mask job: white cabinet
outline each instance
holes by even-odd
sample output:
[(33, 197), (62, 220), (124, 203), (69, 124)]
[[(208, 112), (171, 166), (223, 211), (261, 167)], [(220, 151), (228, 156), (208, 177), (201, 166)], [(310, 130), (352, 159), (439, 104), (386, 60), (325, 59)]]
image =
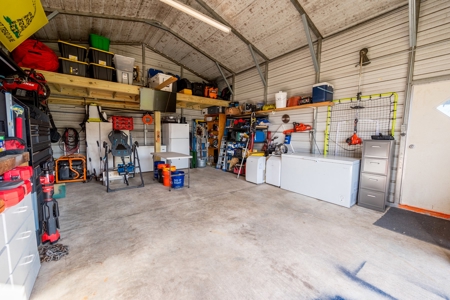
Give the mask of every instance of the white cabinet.
[(262, 156), (251, 156), (247, 158), (246, 165), (245, 177), (247, 181), (258, 184), (261, 184), (265, 182), (265, 175), (266, 157)]
[(40, 260), (37, 247), (35, 222), (34, 217), (31, 194), (27, 194), (22, 201), (15, 205), (6, 209), (3, 213), (0, 213), (0, 236), (3, 240), (0, 240), (0, 284), (13, 285), (24, 289), (26, 300), (30, 297), (31, 292), (40, 268)]
[(282, 154), (282, 161), (281, 188), (321, 200), (346, 207), (350, 207), (356, 203), (358, 188), (358, 183), (360, 159), (332, 156), (326, 156), (314, 154), (295, 154)]
[(266, 183), (269, 184), (279, 187), (280, 187), (281, 175), (281, 156), (270, 156), (267, 161), (266, 164)]

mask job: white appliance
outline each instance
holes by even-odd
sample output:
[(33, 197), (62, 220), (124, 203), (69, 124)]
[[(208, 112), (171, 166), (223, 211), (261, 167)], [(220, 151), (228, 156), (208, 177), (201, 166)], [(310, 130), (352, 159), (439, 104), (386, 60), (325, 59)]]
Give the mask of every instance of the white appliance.
[(266, 164), (266, 183), (269, 184), (279, 187), (280, 187), (281, 177), (281, 156), (270, 156), (267, 161)]
[(247, 158), (246, 165), (245, 175), (246, 181), (253, 182), (251, 183), (261, 184), (265, 182), (266, 157), (262, 156), (251, 156)]
[[(173, 152), (180, 153), (188, 155), (190, 154), (189, 141), (189, 124), (168, 123), (164, 123), (162, 126), (162, 142), (166, 147), (167, 152)], [(177, 160), (172, 162), (172, 165), (176, 166), (177, 169), (184, 169), (188, 168), (189, 164), (189, 159), (184, 159), (182, 160)]]
[(292, 154), (282, 154), (282, 160), (281, 188), (349, 208), (356, 203), (358, 188), (360, 161), (359, 159), (334, 156), (326, 156), (315, 154), (308, 154), (294, 153)]
[[(154, 170), (153, 159), (153, 155), (150, 154), (156, 151), (154, 151), (154, 146), (139, 146), (137, 149), (140, 160), (141, 166), (141, 171), (144, 172), (149, 172)], [(166, 147), (165, 145), (161, 145), (161, 152), (166, 152)]]

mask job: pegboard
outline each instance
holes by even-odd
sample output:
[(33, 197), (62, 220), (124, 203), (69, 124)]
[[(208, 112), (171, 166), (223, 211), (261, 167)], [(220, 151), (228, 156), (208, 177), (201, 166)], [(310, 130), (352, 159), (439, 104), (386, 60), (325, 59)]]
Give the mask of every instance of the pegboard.
[[(398, 97), (397, 93), (385, 93), (365, 96), (362, 96), (359, 104), (356, 97), (350, 98), (333, 100), (334, 106), (328, 107), (327, 122), (327, 126), (325, 134), (325, 138), (324, 153), (330, 155), (359, 158), (362, 156), (362, 145), (348, 145), (345, 140), (352, 136), (354, 132), (355, 119), (358, 119), (357, 126), (357, 134), (362, 140), (371, 139), (371, 135), (376, 135), (380, 134), (394, 136)], [(364, 107), (358, 109), (357, 106)]]

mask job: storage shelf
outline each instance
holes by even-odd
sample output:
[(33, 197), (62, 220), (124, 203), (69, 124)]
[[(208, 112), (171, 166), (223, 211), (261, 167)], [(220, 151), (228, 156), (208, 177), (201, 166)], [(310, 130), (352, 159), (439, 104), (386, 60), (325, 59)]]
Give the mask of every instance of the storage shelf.
[[(259, 116), (257, 115), (267, 115), (273, 112), (278, 112), (282, 111), (295, 110), (302, 109), (319, 107), (334, 106), (334, 103), (330, 101), (326, 102), (323, 102), (310, 104), (306, 104), (298, 106), (294, 106), (282, 108), (278, 108), (274, 110), (261, 111), (255, 112), (257, 117)], [(252, 113), (244, 113), (246, 114), (234, 115), (227, 115), (228, 118), (241, 118), (250, 117)]]

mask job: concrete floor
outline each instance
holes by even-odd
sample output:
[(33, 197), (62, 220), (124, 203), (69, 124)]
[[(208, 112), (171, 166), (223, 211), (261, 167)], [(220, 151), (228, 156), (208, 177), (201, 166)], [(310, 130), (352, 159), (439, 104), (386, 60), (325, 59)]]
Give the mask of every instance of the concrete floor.
[(147, 184), (144, 188), (107, 194), (98, 183), (67, 184), (67, 197), (60, 200), (61, 243), (70, 246), (70, 254), (61, 261), (43, 263), (31, 297), (32, 300), (70, 299), (342, 299), (450, 299), (450, 251), (371, 225), (383, 214), (355, 206), (348, 209), (282, 190), (266, 184), (257, 186), (235, 178), (232, 174), (209, 168), (192, 170), (191, 187), (169, 192), (160, 184), (152, 182), (150, 174), (144, 175)]

